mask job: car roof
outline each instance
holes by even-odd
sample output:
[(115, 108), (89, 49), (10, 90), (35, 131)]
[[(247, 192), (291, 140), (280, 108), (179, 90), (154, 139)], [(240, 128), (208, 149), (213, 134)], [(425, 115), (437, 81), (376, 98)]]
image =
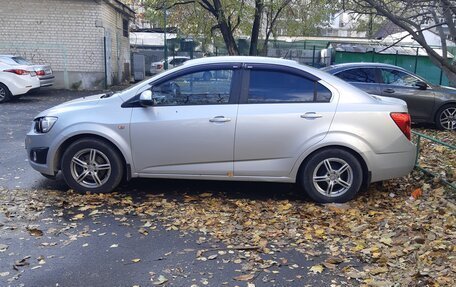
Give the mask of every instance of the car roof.
[(255, 56), (217, 56), (213, 57), (207, 57), (190, 60), (185, 62), (184, 65), (188, 66), (193, 65), (207, 64), (220, 63), (247, 63), (270, 64), (276, 64), (292, 66), (299, 65), (296, 61), (278, 58), (274, 58)]
[(340, 70), (344, 70), (350, 68), (354, 68), (367, 67), (365, 68), (373, 67), (377, 67), (391, 68), (403, 70), (403, 68), (393, 65), (384, 63), (368, 62), (355, 62), (353, 63), (345, 63), (333, 65), (323, 68), (323, 70), (327, 72), (331, 71)]

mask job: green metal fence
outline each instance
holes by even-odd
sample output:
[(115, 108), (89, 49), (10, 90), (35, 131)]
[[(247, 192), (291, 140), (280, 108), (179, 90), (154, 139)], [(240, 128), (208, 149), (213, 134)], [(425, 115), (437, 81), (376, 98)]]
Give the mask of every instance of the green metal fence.
[[(422, 138), (424, 138), (438, 144), (449, 148), (452, 150), (456, 150), (456, 146), (449, 144), (427, 135), (413, 131), (412, 132), (415, 136), (416, 148), (417, 150), (415, 164), (415, 168), (433, 177), (434, 177), (438, 176), (436, 174), (424, 168), (419, 165), (419, 157), (421, 148), (421, 144)], [(443, 183), (455, 190), (456, 190), (456, 184), (453, 183), (448, 181), (447, 180), (440, 177), (439, 180)]]

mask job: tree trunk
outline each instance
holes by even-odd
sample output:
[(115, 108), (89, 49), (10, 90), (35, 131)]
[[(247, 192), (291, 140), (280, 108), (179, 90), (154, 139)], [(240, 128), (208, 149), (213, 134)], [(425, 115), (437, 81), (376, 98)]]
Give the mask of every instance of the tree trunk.
[(255, 8), (254, 19), (252, 28), (251, 33), (251, 40), (249, 54), (250, 56), (254, 56), (258, 55), (258, 41), (261, 22), (261, 20), (263, 12), (263, 6), (264, 8), (263, 0), (255, 0)]
[(230, 27), (228, 24), (228, 22), (223, 10), (220, 0), (213, 0), (215, 11), (216, 13), (213, 15), (216, 16), (219, 27), (226, 46), (229, 55), (239, 55), (239, 50)]

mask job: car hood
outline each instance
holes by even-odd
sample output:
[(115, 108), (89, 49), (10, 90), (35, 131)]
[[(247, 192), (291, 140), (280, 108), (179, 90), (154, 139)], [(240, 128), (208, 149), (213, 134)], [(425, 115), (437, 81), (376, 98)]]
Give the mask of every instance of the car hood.
[[(96, 94), (98, 95), (89, 96), (76, 99), (69, 101), (53, 107), (42, 112), (38, 114), (35, 118), (46, 116), (55, 116), (57, 117), (62, 114), (68, 112), (80, 110), (82, 112), (86, 112), (99, 106), (100, 101), (108, 101), (114, 99), (111, 97), (103, 98), (104, 94)], [(115, 95), (114, 98), (118, 98)]]

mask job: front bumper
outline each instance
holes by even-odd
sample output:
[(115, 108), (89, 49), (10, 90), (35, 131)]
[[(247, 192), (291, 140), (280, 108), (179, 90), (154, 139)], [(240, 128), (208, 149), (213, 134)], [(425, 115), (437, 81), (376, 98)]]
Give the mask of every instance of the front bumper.
[(38, 134), (34, 132), (33, 128), (26, 136), (25, 143), (25, 148), (27, 152), (27, 156), (31, 167), (41, 173), (54, 176), (57, 173), (54, 169), (53, 158), (51, 157), (52, 153), (49, 148), (51, 146), (47, 134)]

